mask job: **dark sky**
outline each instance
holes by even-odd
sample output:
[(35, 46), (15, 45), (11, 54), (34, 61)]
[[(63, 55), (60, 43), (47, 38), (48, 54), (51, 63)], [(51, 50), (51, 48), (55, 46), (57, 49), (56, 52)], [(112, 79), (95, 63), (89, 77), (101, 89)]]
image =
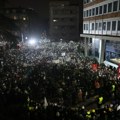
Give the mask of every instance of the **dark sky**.
[(22, 7), (33, 8), (39, 12), (41, 17), (46, 18), (48, 18), (48, 15), (49, 11), (48, 13), (49, 7), (49, 0), (7, 0), (10, 2), (8, 3), (12, 8), (12, 6), (15, 7), (21, 6)]

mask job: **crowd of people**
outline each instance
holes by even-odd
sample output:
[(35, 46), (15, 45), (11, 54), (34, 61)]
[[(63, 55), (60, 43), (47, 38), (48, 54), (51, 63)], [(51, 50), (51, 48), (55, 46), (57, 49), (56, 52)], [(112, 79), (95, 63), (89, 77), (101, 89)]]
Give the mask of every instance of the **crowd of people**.
[[(99, 64), (95, 58), (90, 58), (82, 56), (79, 52), (79, 44), (74, 42), (64, 43), (59, 42), (57, 43), (47, 43), (41, 44), (40, 48), (35, 48), (23, 47), (19, 49), (14, 49), (6, 50), (0, 60), (0, 119), (3, 120), (11, 119), (9, 120), (17, 119), (21, 119), (26, 120), (33, 119), (37, 120), (41, 118), (41, 119), (46, 120), (56, 119), (61, 120), (77, 120), (75, 119), (84, 120), (114, 120), (112, 119), (120, 120), (120, 85), (119, 80), (117, 77), (117, 69), (110, 66), (106, 66), (103, 64)], [(96, 69), (92, 69), (94, 64), (96, 65)], [(90, 102), (90, 100), (93, 96), (93, 102)], [(99, 100), (102, 96), (102, 101)]]

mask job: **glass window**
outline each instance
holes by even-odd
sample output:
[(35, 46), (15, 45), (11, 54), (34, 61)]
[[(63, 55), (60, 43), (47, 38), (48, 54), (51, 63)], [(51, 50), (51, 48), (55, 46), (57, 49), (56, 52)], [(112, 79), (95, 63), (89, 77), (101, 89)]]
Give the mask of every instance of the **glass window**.
[(86, 15), (87, 18), (88, 16), (88, 10), (85, 12), (87, 12)]
[(118, 1), (114, 1), (113, 4), (113, 11), (117, 11), (118, 5)]
[(102, 30), (102, 23), (100, 21), (99, 26), (99, 30)]
[(85, 18), (87, 15), (87, 11), (85, 11)]
[(108, 6), (108, 12), (112, 12), (112, 3), (109, 3)]
[(88, 39), (90, 40), (90, 43), (92, 43), (92, 38)]
[(95, 30), (98, 30), (98, 23), (95, 23)]
[(102, 14), (102, 6), (99, 6), (99, 14)]
[(92, 30), (94, 30), (94, 23), (92, 23)]
[(88, 24), (86, 24), (86, 30), (88, 30)]
[(86, 2), (86, 0), (84, 0), (84, 5)]
[(83, 11), (83, 17), (85, 17), (85, 11)]
[(93, 8), (92, 10), (92, 14), (94, 17), (95, 13), (95, 8)]
[(119, 11), (120, 9), (120, 0), (119, 1)]
[(98, 15), (98, 7), (96, 7), (96, 15)]
[(118, 31), (120, 31), (120, 21), (118, 21)]
[(89, 11), (89, 16), (91, 16), (91, 8)]
[(84, 31), (85, 29), (85, 23), (84, 25)]
[(107, 30), (110, 31), (111, 26), (111, 22), (107, 22)]
[(103, 22), (103, 30), (106, 30), (106, 22)]
[(115, 31), (116, 29), (116, 21), (112, 21), (112, 30)]
[(18, 18), (15, 16), (13, 16), (13, 19), (16, 20)]
[(107, 13), (107, 4), (105, 4), (104, 7), (103, 12), (106, 13)]

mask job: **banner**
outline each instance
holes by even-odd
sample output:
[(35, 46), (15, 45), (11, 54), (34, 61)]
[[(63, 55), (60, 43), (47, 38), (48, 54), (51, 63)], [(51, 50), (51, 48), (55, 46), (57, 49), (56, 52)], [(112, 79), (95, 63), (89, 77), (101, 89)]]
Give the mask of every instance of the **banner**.
[(119, 80), (120, 78), (120, 65), (119, 63), (117, 70), (117, 76)]

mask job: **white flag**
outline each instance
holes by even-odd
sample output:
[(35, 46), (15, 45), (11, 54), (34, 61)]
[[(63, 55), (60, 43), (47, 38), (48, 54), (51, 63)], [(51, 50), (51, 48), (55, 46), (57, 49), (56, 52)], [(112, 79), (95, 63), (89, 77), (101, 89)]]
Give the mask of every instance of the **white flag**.
[(44, 97), (44, 101), (43, 106), (45, 109), (47, 108), (48, 104), (46, 97)]

